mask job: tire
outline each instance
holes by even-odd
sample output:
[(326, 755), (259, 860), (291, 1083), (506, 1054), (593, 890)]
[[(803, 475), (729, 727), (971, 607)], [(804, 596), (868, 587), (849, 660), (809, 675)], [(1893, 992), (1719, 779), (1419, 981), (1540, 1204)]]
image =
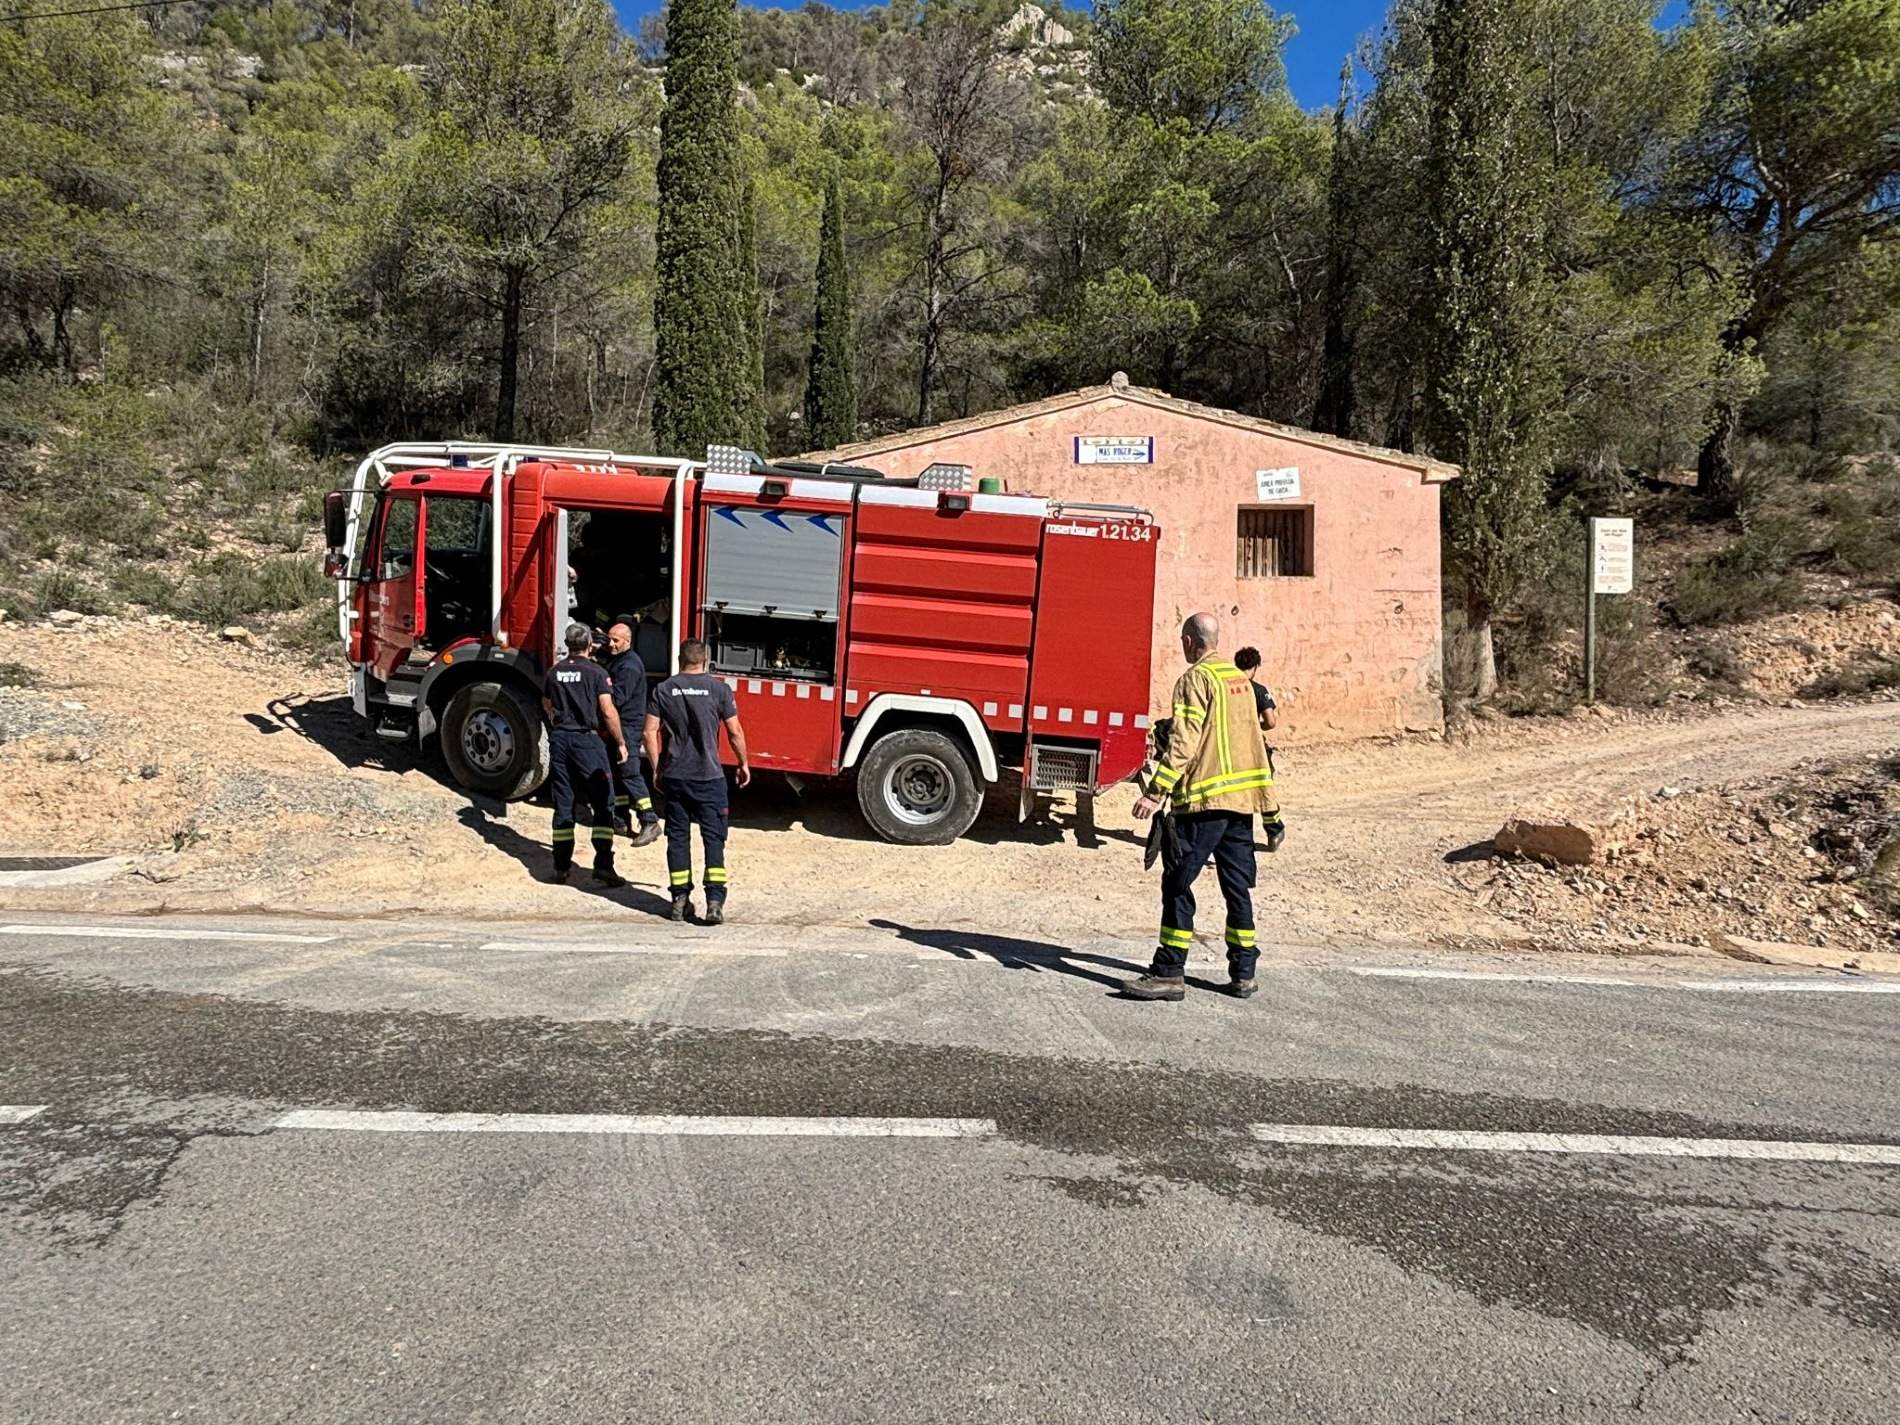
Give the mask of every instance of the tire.
[(975, 820), (982, 803), (981, 789), (962, 743), (943, 732), (921, 727), (894, 730), (874, 742), (857, 769), (857, 800), (868, 823), (885, 840), (904, 845), (943, 845), (955, 841)]
[(546, 780), (551, 763), (549, 734), (544, 719), (525, 693), (510, 684), (482, 680), (468, 685), (451, 695), (440, 721), (439, 740), (445, 760), (456, 782), (470, 791), (508, 800), (528, 797)]

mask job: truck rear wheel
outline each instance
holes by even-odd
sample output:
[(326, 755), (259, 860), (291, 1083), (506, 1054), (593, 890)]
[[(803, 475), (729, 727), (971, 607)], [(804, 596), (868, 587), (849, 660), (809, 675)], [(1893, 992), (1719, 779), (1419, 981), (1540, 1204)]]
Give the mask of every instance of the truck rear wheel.
[(525, 798), (538, 788), (548, 775), (551, 757), (548, 731), (539, 711), (522, 691), (508, 684), (484, 681), (470, 684), (451, 695), (440, 722), (439, 735), (444, 757), (455, 780), (466, 789), (506, 800)]
[(932, 728), (898, 729), (874, 742), (859, 766), (857, 784), (858, 801), (865, 818), (881, 837), (896, 844), (940, 845), (952, 842), (971, 826), (981, 807), (981, 792), (966, 753), (954, 738)]

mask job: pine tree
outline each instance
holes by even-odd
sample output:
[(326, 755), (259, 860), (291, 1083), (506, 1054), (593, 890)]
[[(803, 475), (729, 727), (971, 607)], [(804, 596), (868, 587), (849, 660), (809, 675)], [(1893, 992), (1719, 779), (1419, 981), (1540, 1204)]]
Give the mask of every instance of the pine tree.
[(822, 219), (816, 278), (816, 302), (805, 400), (806, 442), (815, 449), (831, 449), (848, 443), (855, 437), (858, 409), (852, 350), (852, 304), (843, 237), (843, 211), (838, 177), (835, 171), (829, 176)]
[(1353, 419), (1353, 331), (1348, 318), (1355, 278), (1353, 264), (1355, 240), (1351, 199), (1351, 148), (1354, 136), (1347, 120), (1353, 96), (1352, 60), (1349, 56), (1342, 64), (1338, 105), (1334, 117), (1333, 149), (1328, 187), (1327, 275), (1324, 340), (1320, 377), (1321, 384), (1313, 421), (1316, 430), (1350, 437)]
[(735, 0), (674, 0), (667, 15), (664, 107), (657, 172), (658, 218), (656, 235), (654, 437), (662, 451), (696, 458), (711, 443), (728, 444), (743, 435), (733, 427), (752, 371), (750, 348), (753, 317), (747, 310), (739, 266), (741, 161), (736, 101)]
[(1434, 453), (1463, 467), (1445, 498), (1448, 544), (1462, 589), (1477, 660), (1476, 697), (1483, 702), (1497, 690), (1491, 619), (1540, 573), (1546, 548), (1548, 291), (1543, 272), (1544, 223), (1538, 164), (1521, 135), (1523, 68), (1513, 60), (1512, 38), (1521, 0), (1438, 0), (1427, 23), (1431, 68), (1427, 83), (1429, 238), (1432, 267), (1429, 302), (1431, 378), (1426, 391), (1426, 433)]

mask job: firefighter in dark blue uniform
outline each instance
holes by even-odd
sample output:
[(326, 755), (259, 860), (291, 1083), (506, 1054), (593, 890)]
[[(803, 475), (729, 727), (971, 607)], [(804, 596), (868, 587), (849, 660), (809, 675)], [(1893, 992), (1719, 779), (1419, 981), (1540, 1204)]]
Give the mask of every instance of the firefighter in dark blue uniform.
[[(648, 697), (645, 665), (633, 647), (633, 629), (628, 621), (617, 621), (607, 630), (606, 655), (601, 664), (611, 679), (614, 703), (624, 734), (636, 737), (644, 726)], [(637, 749), (630, 749), (630, 756), (613, 766), (614, 818), (617, 830), (632, 834), (634, 847), (645, 847), (658, 838), (661, 828), (643, 772), (643, 760)]]
[(690, 911), (692, 868), (690, 841), (692, 826), (699, 826), (704, 859), (705, 923), (722, 924), (729, 885), (725, 848), (729, 819), (729, 793), (718, 746), (722, 726), (734, 753), (736, 785), (746, 787), (751, 778), (748, 748), (732, 690), (724, 681), (707, 673), (708, 646), (700, 640), (686, 640), (679, 648), (680, 672), (656, 687), (646, 717), (643, 740), (655, 768), (655, 782), (666, 798), (667, 857), (673, 921), (685, 921)]
[(553, 665), (545, 678), (543, 704), (551, 730), (551, 787), (553, 803), (553, 882), (566, 882), (574, 857), (576, 799), (586, 804), (594, 847), (593, 880), (613, 888), (627, 884), (614, 871), (611, 759), (625, 763), (628, 749), (607, 673), (587, 656), (593, 644), (591, 631), (584, 625), (572, 624), (565, 634), (567, 657)]

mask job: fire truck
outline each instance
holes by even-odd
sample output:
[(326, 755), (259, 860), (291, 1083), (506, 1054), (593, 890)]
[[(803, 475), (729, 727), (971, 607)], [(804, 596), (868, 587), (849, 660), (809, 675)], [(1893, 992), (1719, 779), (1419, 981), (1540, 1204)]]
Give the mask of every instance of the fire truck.
[(354, 708), (382, 739), (437, 746), (457, 783), (501, 800), (530, 796), (547, 777), (550, 750), (539, 690), (569, 623), (629, 622), (651, 679), (675, 672), (680, 641), (700, 638), (710, 647), (710, 671), (734, 688), (754, 768), (800, 779), (854, 774), (861, 812), (879, 835), (902, 844), (947, 844), (975, 820), (987, 785), (1017, 773), (1023, 810), (1041, 792), (1091, 796), (1135, 772), (1144, 757), (1157, 527), (1143, 509), (1059, 502), (973, 483), (968, 467), (939, 465), (907, 480), (852, 466), (768, 462), (749, 451), (713, 446), (702, 461), (576, 449), (446, 443), (386, 445), (361, 461), (349, 486), (326, 497), (326, 574), (336, 579), (339, 632), (348, 654)]

